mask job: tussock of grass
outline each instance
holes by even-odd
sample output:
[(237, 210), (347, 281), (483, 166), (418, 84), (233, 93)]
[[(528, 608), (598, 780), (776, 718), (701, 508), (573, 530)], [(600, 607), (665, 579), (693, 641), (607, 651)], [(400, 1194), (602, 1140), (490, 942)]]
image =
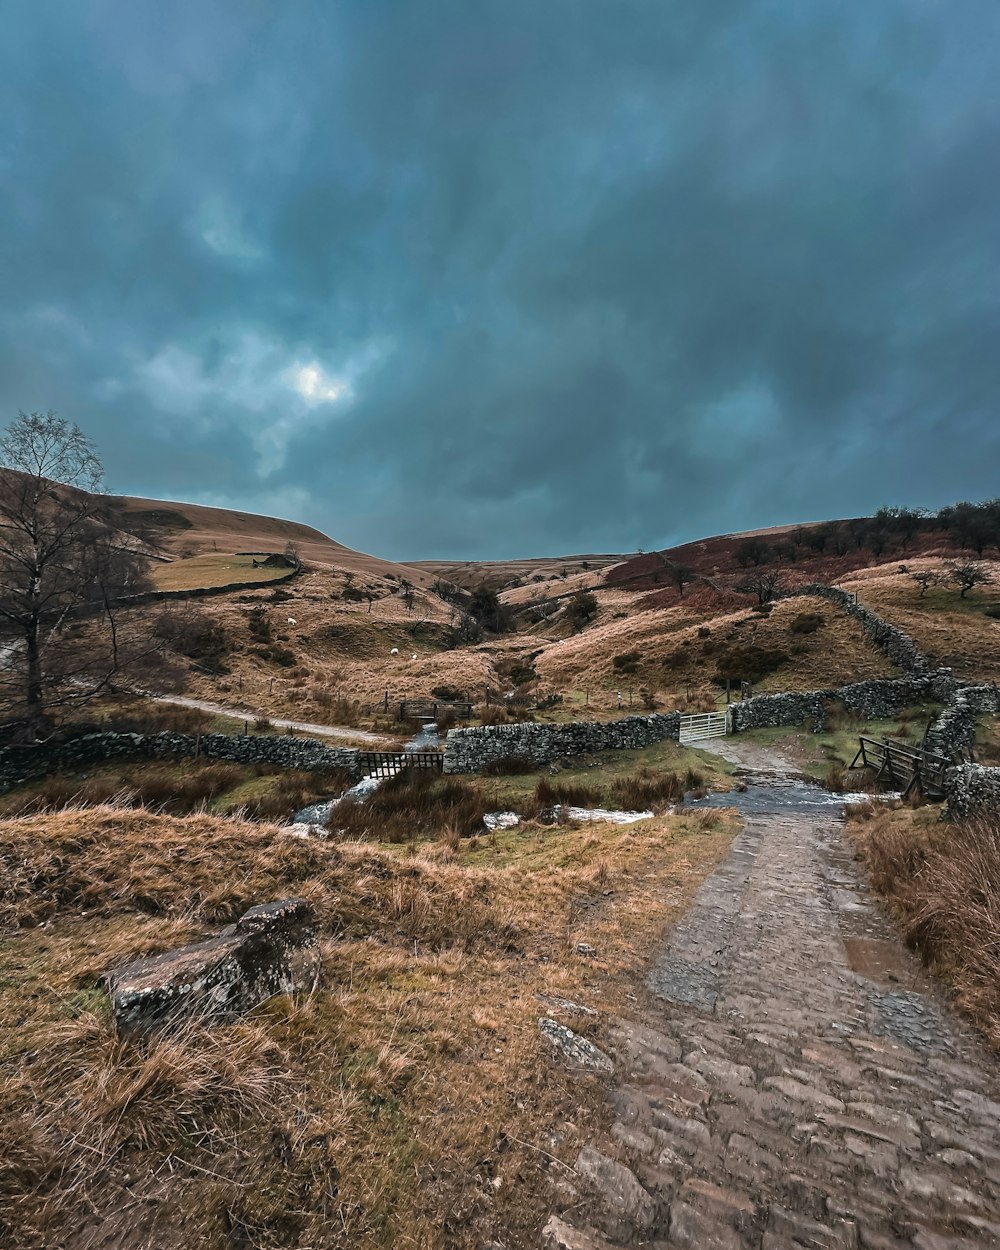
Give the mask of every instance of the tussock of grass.
[[(603, 1092), (592, 1079), (570, 1074), (550, 1056), (537, 1030), (538, 993), (588, 1000), (595, 969), (574, 953), (577, 940), (600, 950), (602, 1010), (622, 1011), (665, 922), (679, 911), (730, 841), (726, 816), (717, 812), (657, 820), (624, 832), (611, 826), (512, 831), (451, 853), (287, 838), (274, 827), (201, 815), (179, 818), (105, 807), (7, 820), (0, 828), (0, 1146), (0, 1228), (22, 1250), (69, 1244), (279, 1246), (429, 1247), (442, 1244), (443, 1226), (452, 1244), (533, 1244), (550, 1204), (549, 1155), (555, 1150), (567, 1165), (594, 1132)], [(307, 999), (276, 999), (231, 1025), (189, 1031), (142, 1045), (114, 1037), (96, 980), (108, 966), (192, 940), (253, 904), (293, 894), (309, 896), (320, 915), (325, 984)], [(552, 1148), (549, 1135), (558, 1126), (563, 1145)]]
[(539, 807), (550, 807), (557, 804), (579, 807), (588, 807), (597, 806), (601, 801), (601, 792), (598, 788), (577, 782), (552, 782), (545, 778), (541, 778), (536, 786), (534, 797)]
[(669, 771), (654, 774), (645, 769), (630, 777), (616, 779), (611, 785), (611, 792), (616, 802), (625, 810), (656, 810), (657, 806), (682, 800), (686, 792), (702, 790), (704, 786), (704, 777), (690, 767), (684, 775)]
[(55, 775), (28, 784), (0, 797), (0, 818), (73, 807), (106, 805), (153, 808), (177, 815), (187, 815), (207, 805), (222, 813), (240, 810), (256, 819), (283, 819), (310, 802), (343, 792), (351, 782), (346, 770), (315, 773), (215, 762), (186, 760), (182, 763), (141, 761), (98, 765), (85, 774)]
[(958, 1005), (1000, 1048), (1000, 981), (996, 975), (1000, 960), (1000, 819), (994, 817), (949, 824), (904, 808), (889, 811), (864, 803), (849, 809), (850, 827), (875, 888), (886, 898), (902, 926), (907, 943), (954, 988)]
[(468, 837), (485, 829), (484, 817), (488, 809), (486, 796), (474, 785), (452, 777), (440, 778), (434, 772), (409, 768), (383, 783), (369, 798), (359, 801), (347, 799), (336, 805), (330, 816), (329, 828), (341, 836), (376, 839), (383, 842), (398, 843), (435, 836), (443, 829), (450, 829), (459, 837)]

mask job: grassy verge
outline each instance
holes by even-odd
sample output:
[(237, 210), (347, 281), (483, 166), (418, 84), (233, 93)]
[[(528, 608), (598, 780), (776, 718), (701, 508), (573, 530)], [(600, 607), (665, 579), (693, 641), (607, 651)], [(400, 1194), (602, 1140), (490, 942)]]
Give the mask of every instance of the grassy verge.
[(53, 775), (23, 784), (0, 797), (0, 818), (41, 811), (58, 811), (67, 807), (112, 803), (120, 807), (152, 807), (176, 815), (187, 815), (203, 807), (219, 814), (240, 812), (257, 819), (284, 820), (305, 805), (340, 793), (351, 784), (347, 772), (311, 773), (261, 765), (249, 766), (216, 761), (117, 761), (94, 765), (82, 771)]
[[(621, 808), (620, 793), (625, 784), (631, 780), (655, 779), (671, 772), (682, 778), (694, 773), (700, 780), (687, 788), (695, 788), (701, 784), (713, 789), (728, 790), (734, 765), (715, 755), (667, 741), (639, 750), (618, 750), (571, 758), (551, 780), (554, 786), (587, 788), (591, 793), (589, 805)], [(519, 809), (537, 789), (540, 772), (534, 771), (523, 775), (478, 777), (476, 783), (487, 793), (491, 810)], [(548, 776), (548, 768), (541, 772)]]
[(838, 711), (830, 717), (830, 726), (819, 734), (801, 726), (755, 729), (739, 735), (740, 740), (774, 748), (791, 761), (805, 774), (824, 781), (832, 771), (842, 771), (849, 768), (859, 748), (859, 735), (879, 739), (891, 738), (919, 745), (928, 721), (940, 711), (940, 705), (928, 703), (905, 709), (896, 717), (882, 720), (866, 720)]
[[(73, 1240), (226, 1250), (236, 1246), (476, 1247), (491, 1241), (514, 1247), (534, 1246), (549, 1206), (551, 1178), (562, 1173), (603, 1113), (603, 1090), (593, 1078), (570, 1073), (550, 1054), (537, 1029), (541, 993), (582, 1000), (608, 1014), (626, 1009), (660, 933), (727, 849), (735, 823), (728, 813), (698, 812), (633, 826), (535, 831), (519, 842), (509, 836), (468, 851), (437, 843), (422, 853), (282, 838), (274, 828), (199, 815), (183, 818), (100, 808), (0, 822), (0, 1226), (24, 1250)], [(323, 937), (325, 986), (302, 1000), (276, 999), (235, 1024), (133, 1044), (115, 1038), (96, 981), (104, 969), (136, 954), (163, 950), (232, 920), (253, 903), (304, 893), (318, 909)], [(578, 955), (577, 942), (590, 943), (597, 956)]]
[(919, 953), (925, 963), (952, 988), (958, 1008), (983, 1030), (992, 1044), (1000, 1049), (1000, 983), (996, 974), (1000, 952), (1000, 820), (993, 818), (954, 824), (938, 821), (938, 809), (890, 810), (865, 804), (856, 808), (847, 826), (875, 889), (882, 895), (900, 926), (906, 942)]

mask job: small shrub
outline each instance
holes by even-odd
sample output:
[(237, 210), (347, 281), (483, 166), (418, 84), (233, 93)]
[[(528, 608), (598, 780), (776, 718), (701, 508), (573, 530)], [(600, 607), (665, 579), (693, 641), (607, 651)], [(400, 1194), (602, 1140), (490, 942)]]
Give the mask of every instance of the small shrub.
[(732, 681), (744, 680), (756, 683), (779, 669), (789, 658), (787, 652), (774, 648), (765, 648), (749, 646), (733, 646), (719, 654), (716, 660), (717, 670), (712, 679), (715, 684), (725, 686), (727, 680)]
[(546, 778), (542, 778), (536, 787), (535, 800), (543, 807), (557, 804), (578, 807), (591, 807), (599, 804), (602, 798), (600, 790), (581, 784), (570, 784), (552, 783)]
[(458, 722), (458, 718), (455, 712), (451, 709), (439, 709), (436, 721), (436, 725), (437, 733), (442, 737), (446, 735), (450, 729), (454, 728)]
[(464, 702), (468, 700), (465, 691), (446, 684), (442, 684), (432, 688), (431, 693), (434, 698), (444, 701), (455, 702)]
[(992, 619), (1000, 619), (1000, 604), (994, 604), (987, 607), (984, 614)]
[(272, 630), (270, 621), (265, 608), (262, 604), (257, 604), (247, 615), (248, 630), (252, 638), (262, 643), (269, 643), (272, 638)]
[(711, 633), (710, 627), (706, 626), (700, 626), (697, 632), (698, 637), (702, 639), (710, 637)]
[(841, 794), (845, 792), (846, 781), (846, 774), (844, 768), (838, 765), (834, 765), (828, 771), (824, 777), (823, 782), (824, 788), (833, 793)]
[(614, 657), (612, 662), (615, 670), (620, 673), (627, 674), (635, 673), (638, 669), (642, 656), (639, 651), (634, 650), (629, 652), (620, 654)]
[(275, 644), (270, 646), (255, 648), (253, 653), (261, 658), (285, 668), (295, 667), (297, 663), (295, 653), (288, 648)]
[(407, 768), (381, 785), (366, 801), (346, 799), (333, 809), (330, 820), (331, 831), (357, 838), (373, 838), (392, 843), (406, 843), (416, 838), (438, 837), (446, 830), (455, 830), (460, 837), (469, 837), (485, 829), (484, 817), (488, 808), (485, 794), (473, 785), (455, 778), (443, 778), (427, 770)]
[(562, 694), (553, 692), (538, 699), (536, 704), (537, 710), (548, 710), (562, 703), (564, 698)]
[(789, 627), (790, 632), (796, 634), (810, 634), (815, 632), (820, 628), (825, 625), (826, 621), (824, 617), (817, 613), (800, 613), (791, 623)]
[(683, 798), (685, 787), (681, 778), (675, 772), (666, 772), (655, 776), (644, 770), (630, 777), (616, 779), (611, 785), (611, 794), (622, 809), (636, 811), (650, 809), (656, 804), (676, 801)]

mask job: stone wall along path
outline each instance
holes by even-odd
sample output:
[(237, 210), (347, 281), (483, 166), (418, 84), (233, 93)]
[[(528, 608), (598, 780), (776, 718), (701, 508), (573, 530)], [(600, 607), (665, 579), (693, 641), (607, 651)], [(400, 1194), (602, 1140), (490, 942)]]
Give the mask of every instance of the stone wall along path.
[(860, 877), (838, 817), (794, 812), (750, 818), (724, 864), (703, 886), (654, 965), (650, 980), (658, 1005), (641, 1021), (619, 1021), (596, 1040), (615, 1057), (614, 1122), (605, 1138), (590, 1143), (577, 1162), (574, 1189), (543, 1231), (542, 1245), (553, 1248), (641, 1245), (711, 1250), (826, 1248), (949, 1250), (1000, 1244), (1000, 1082), (997, 1063), (953, 1014), (894, 935)]

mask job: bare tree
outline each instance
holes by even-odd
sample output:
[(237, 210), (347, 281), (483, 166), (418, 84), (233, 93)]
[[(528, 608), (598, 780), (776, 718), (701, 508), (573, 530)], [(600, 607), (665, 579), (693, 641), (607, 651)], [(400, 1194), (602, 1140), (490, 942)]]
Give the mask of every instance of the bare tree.
[(135, 540), (114, 525), (114, 509), (100, 492), (104, 469), (92, 445), (78, 427), (51, 413), (21, 413), (0, 439), (0, 541), (0, 624), (6, 637), (0, 664), (0, 711), (25, 720), (29, 735), (36, 738), (51, 725), (54, 712), (87, 702), (109, 685), (135, 651), (114, 607), (116, 600), (146, 588), (145, 563), (135, 549)]
[(758, 606), (762, 608), (776, 597), (782, 583), (782, 573), (778, 570), (758, 570), (736, 585), (735, 589), (741, 592), (754, 594), (757, 598)]
[(960, 587), (960, 598), (965, 598), (968, 591), (979, 585), (990, 584), (993, 580), (992, 574), (984, 567), (973, 562), (954, 563), (948, 569), (948, 579)]
[(680, 597), (683, 597), (684, 586), (691, 583), (696, 578), (696, 573), (694, 569), (689, 566), (682, 564), (673, 565), (670, 571), (672, 579), (678, 590)]
[(937, 572), (926, 570), (910, 574), (911, 577), (920, 587), (918, 598), (923, 598), (928, 588), (939, 583), (942, 579)]

